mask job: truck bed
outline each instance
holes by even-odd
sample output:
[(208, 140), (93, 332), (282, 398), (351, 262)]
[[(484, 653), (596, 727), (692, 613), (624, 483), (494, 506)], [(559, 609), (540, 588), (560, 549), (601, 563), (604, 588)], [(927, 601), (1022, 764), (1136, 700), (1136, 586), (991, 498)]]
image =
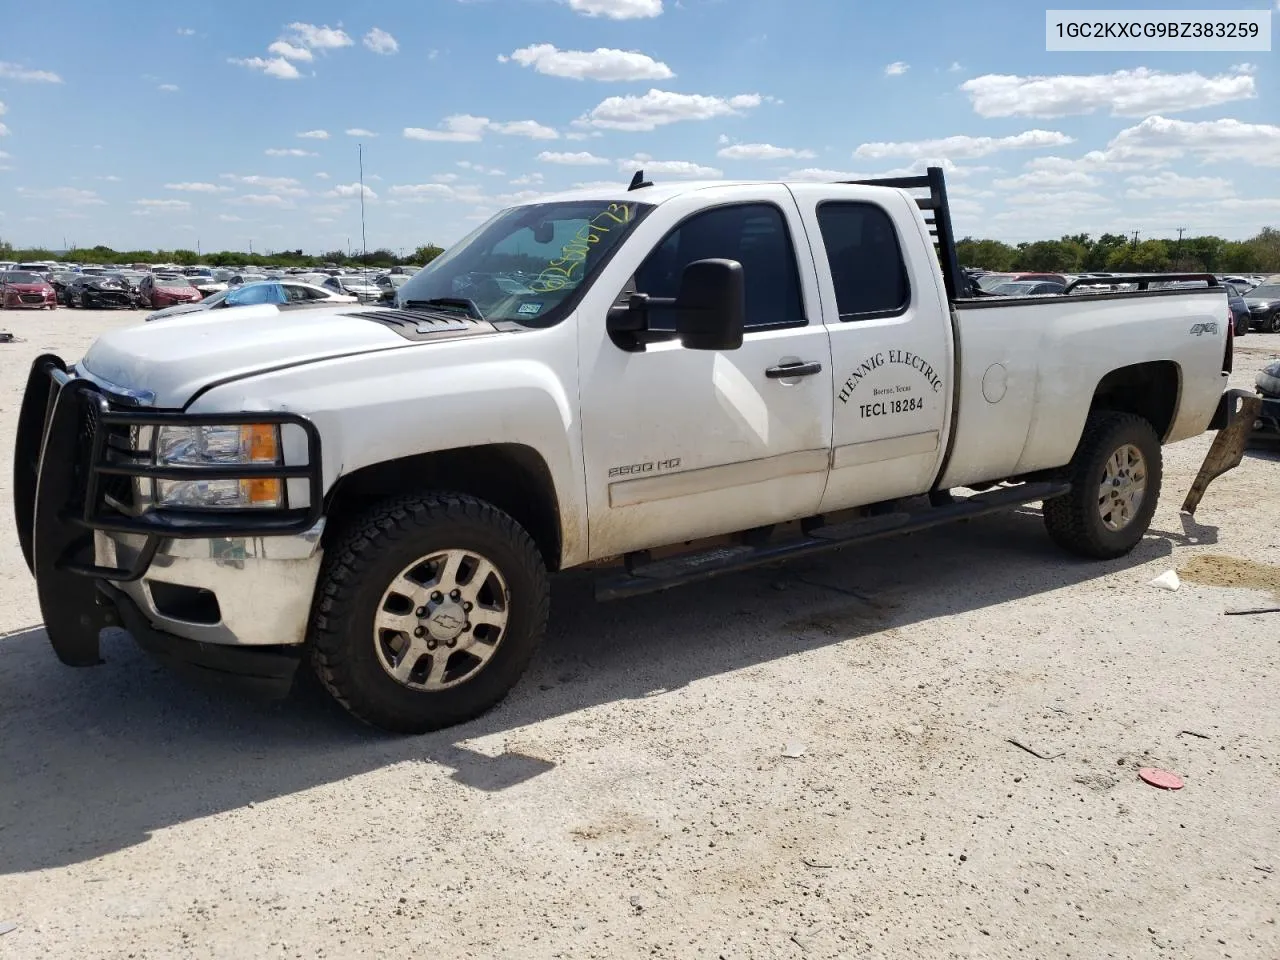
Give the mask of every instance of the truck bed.
[[(939, 485), (945, 488), (1027, 474), (1066, 464), (1071, 458), (1095, 394), (1110, 373), (1128, 367), (1140, 367), (1150, 375), (1148, 399), (1154, 409), (1169, 405), (1168, 417), (1155, 416), (1166, 444), (1199, 434), (1206, 429), (1227, 380), (1223, 361), (1228, 327), (1226, 297), (1222, 288), (1174, 288), (1168, 289), (1026, 297), (962, 298), (952, 302), (952, 320), (958, 351), (958, 370), (949, 459), (943, 466)], [(1151, 343), (1169, 345), (1153, 360)], [(1105, 332), (1106, 349), (1098, 350), (1100, 329)]]

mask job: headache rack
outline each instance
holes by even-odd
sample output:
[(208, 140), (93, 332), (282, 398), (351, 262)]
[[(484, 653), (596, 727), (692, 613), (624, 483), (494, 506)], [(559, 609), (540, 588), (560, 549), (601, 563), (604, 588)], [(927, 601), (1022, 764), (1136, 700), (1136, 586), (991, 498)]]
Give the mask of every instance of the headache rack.
[(959, 264), (945, 183), (944, 172), (941, 167), (928, 167), (924, 175), (919, 176), (843, 181), (836, 182), (868, 186), (879, 186), (911, 190), (929, 190), (929, 196), (913, 198), (924, 213), (924, 218), (932, 236), (944, 279), (949, 300), (954, 301), (971, 296), (970, 283)]

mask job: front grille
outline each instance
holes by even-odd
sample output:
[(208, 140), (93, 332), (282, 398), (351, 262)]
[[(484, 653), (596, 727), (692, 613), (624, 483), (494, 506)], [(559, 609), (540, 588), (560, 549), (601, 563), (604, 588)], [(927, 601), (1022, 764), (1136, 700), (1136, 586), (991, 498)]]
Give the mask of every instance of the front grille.
[(45, 297), (41, 294), (32, 294), (24, 293), (20, 295), (20, 300), (25, 303), (43, 303)]

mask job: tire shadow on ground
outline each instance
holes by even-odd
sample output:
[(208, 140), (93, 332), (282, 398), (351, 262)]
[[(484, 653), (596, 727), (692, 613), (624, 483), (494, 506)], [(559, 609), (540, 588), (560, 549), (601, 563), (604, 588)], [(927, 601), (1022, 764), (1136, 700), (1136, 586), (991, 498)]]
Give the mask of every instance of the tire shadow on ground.
[(463, 742), (607, 703), (628, 700), (885, 630), (983, 608), (1092, 580), (1170, 555), (1174, 545), (1215, 543), (1218, 530), (1184, 518), (1183, 531), (1152, 531), (1129, 557), (1100, 564), (1066, 557), (1048, 541), (1037, 510), (1021, 509), (786, 565), (729, 576), (659, 594), (599, 605), (592, 600), (592, 575), (576, 571), (556, 578), (548, 638), (528, 673), (504, 703), (474, 722), (420, 737), (392, 737), (356, 724), (307, 676), (285, 702), (263, 702), (189, 686), (140, 653), (125, 633), (104, 633), (103, 666), (70, 669), (57, 663), (40, 626), (9, 635), (0, 647), (0, 874), (79, 863), (141, 842), (160, 828), (294, 793), (408, 760), (437, 764), (460, 783), (483, 792), (501, 791), (554, 767), (549, 761), (513, 754), (490, 757), (465, 748)]

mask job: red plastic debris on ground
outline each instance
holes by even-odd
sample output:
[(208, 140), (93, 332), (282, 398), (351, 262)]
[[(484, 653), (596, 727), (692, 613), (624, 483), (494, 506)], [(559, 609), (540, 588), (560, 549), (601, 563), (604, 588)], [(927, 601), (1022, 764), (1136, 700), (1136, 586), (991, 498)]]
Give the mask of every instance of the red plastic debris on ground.
[(1178, 776), (1171, 772), (1155, 768), (1141, 768), (1138, 773), (1140, 778), (1146, 783), (1159, 788), (1169, 790), (1178, 790), (1183, 788), (1185, 782)]

